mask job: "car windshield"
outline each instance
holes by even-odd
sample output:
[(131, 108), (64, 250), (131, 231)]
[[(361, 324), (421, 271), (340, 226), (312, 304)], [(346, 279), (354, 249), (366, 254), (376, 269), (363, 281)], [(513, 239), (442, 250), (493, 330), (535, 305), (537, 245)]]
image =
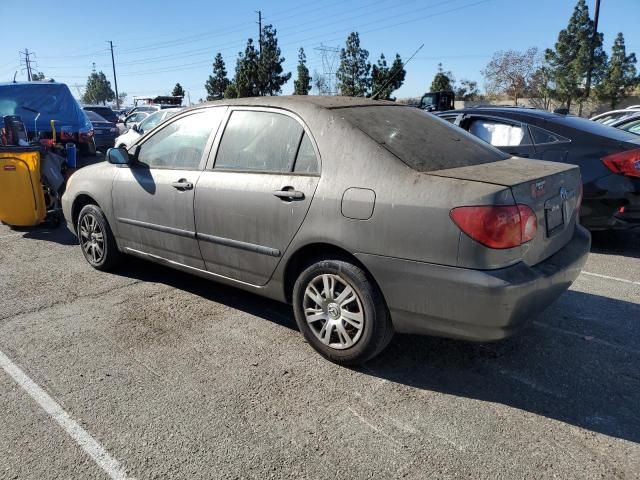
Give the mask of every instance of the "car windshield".
[(338, 109), (343, 118), (352, 124), (413, 169), (423, 172), (488, 163), (510, 158), (506, 154), (440, 118), (416, 108), (400, 106), (369, 106)]
[(618, 128), (625, 131), (632, 133), (636, 135), (640, 135), (640, 118), (633, 120), (619, 126)]
[(436, 95), (434, 94), (427, 94), (422, 97), (421, 103), (421, 107), (427, 107), (429, 106), (436, 105)]
[(572, 115), (561, 115), (550, 118), (550, 120), (564, 126), (581, 130), (585, 132), (618, 141), (630, 141), (635, 139), (632, 135), (617, 128), (587, 119)]
[(46, 114), (51, 114), (60, 113), (60, 111), (66, 111), (66, 106), (70, 101), (70, 95), (63, 85), (55, 84), (16, 84), (14, 85), (5, 85), (0, 88), (0, 116), (13, 115), (20, 115), (27, 112)]
[(159, 124), (165, 114), (165, 112), (158, 111), (158, 112), (152, 114), (146, 118), (141, 122), (139, 126), (141, 131), (148, 131), (155, 127), (155, 126)]
[(87, 110), (85, 110), (85, 113), (91, 122), (106, 122), (107, 120), (98, 114), (93, 111)]

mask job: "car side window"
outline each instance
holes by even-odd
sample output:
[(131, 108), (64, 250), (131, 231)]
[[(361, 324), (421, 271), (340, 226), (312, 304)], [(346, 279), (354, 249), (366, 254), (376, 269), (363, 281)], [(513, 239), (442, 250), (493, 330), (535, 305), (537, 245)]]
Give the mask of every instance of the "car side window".
[(199, 165), (210, 134), (217, 129), (225, 112), (225, 108), (208, 108), (180, 118), (164, 127), (141, 145), (138, 155), (138, 161), (152, 168), (196, 169)]
[(534, 143), (536, 145), (550, 144), (557, 143), (569, 142), (570, 140), (562, 136), (536, 126), (529, 125), (529, 129)]
[(472, 119), (469, 129), (470, 133), (492, 145), (497, 147), (518, 146), (531, 145), (531, 139), (525, 127), (518, 125), (496, 121), (491, 119), (486, 119), (481, 118), (477, 119)]
[(303, 131), (302, 126), (294, 119), (286, 115), (274, 112), (237, 110), (232, 112), (223, 134), (216, 158), (214, 168), (221, 169), (276, 172), (291, 172)]
[(294, 173), (319, 173), (319, 169), (317, 157), (311, 141), (308, 135), (304, 132), (300, 145), (296, 159), (294, 169)]

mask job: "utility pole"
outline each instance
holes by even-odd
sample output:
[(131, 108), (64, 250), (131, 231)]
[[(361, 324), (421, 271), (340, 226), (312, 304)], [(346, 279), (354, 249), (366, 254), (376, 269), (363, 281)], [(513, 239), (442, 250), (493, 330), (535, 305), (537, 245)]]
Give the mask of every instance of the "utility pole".
[(112, 41), (109, 41), (111, 53), (112, 61), (113, 73), (115, 90), (116, 102), (116, 109), (120, 109), (117, 81), (116, 73), (114, 56), (113, 49), (113, 45)]
[(255, 11), (258, 15), (258, 22), (257, 22), (259, 26), (259, 51), (260, 57), (262, 54), (262, 18), (261, 11)]
[(22, 55), (24, 55), (24, 59), (25, 65), (27, 72), (28, 81), (31, 82), (32, 80), (32, 68), (30, 56), (34, 54), (33, 52), (29, 52), (27, 48), (24, 49), (26, 50), (18, 52)]
[[(598, 35), (598, 25), (600, 4), (600, 0), (595, 0), (594, 28), (592, 35), (590, 49), (590, 55), (585, 88), (585, 98), (589, 97), (591, 86), (592, 73), (593, 67), (594, 53), (597, 35)], [(582, 102), (580, 102), (579, 111), (580, 116), (582, 112)]]

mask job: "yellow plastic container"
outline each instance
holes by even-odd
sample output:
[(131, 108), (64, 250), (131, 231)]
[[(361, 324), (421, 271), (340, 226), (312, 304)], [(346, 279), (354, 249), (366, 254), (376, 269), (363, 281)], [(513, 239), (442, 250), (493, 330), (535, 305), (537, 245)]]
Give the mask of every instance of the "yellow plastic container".
[(0, 147), (0, 220), (9, 225), (16, 226), (34, 226), (44, 222), (47, 213), (44, 194), (41, 182), (40, 167), (40, 160), (41, 156), (40, 149), (36, 147)]

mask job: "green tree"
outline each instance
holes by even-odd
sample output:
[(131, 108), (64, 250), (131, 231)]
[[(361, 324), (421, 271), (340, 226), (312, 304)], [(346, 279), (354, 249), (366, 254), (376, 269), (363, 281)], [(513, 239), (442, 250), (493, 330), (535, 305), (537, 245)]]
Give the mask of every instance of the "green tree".
[(236, 64), (235, 76), (234, 81), (238, 97), (243, 97), (258, 96), (261, 94), (259, 73), (259, 65), (260, 59), (258, 50), (255, 47), (251, 38), (249, 38), (244, 53), (239, 52)]
[(513, 98), (516, 106), (519, 98), (523, 97), (530, 85), (532, 77), (539, 65), (537, 48), (532, 47), (523, 52), (511, 50), (496, 52), (482, 72), (486, 80), (486, 89), (489, 94), (505, 94)]
[(444, 71), (442, 67), (442, 63), (438, 63), (438, 71), (434, 77), (430, 88), (430, 92), (445, 91), (449, 91), (453, 90), (453, 84), (455, 83), (455, 79), (451, 71)]
[(227, 73), (225, 63), (220, 52), (218, 52), (214, 58), (213, 69), (213, 75), (210, 75), (205, 84), (205, 87), (207, 91), (207, 101), (223, 99), (223, 95), (226, 99), (225, 91), (230, 83), (229, 79), (227, 77)]
[(102, 71), (98, 72), (93, 72), (89, 75), (84, 94), (82, 98), (83, 103), (101, 103), (106, 104), (107, 101), (111, 101), (115, 99), (115, 94), (111, 87), (110, 83)]
[(369, 52), (360, 47), (360, 41), (358, 32), (351, 32), (347, 39), (345, 48), (342, 48), (340, 54), (340, 63), (336, 73), (337, 83), (337, 88), (341, 95), (347, 96), (362, 97), (368, 94), (371, 83), (370, 73), (371, 65), (368, 61)]
[(614, 109), (621, 99), (627, 96), (629, 91), (638, 81), (636, 74), (636, 57), (634, 53), (626, 54), (626, 49), (624, 37), (622, 33), (618, 33), (613, 45), (610, 59), (603, 80), (596, 90), (599, 97), (610, 100), (611, 109)]
[(180, 83), (176, 83), (176, 84), (172, 91), (171, 95), (174, 96), (179, 96), (183, 97), (185, 96), (185, 92), (183, 88)]
[(554, 92), (553, 92), (551, 75), (547, 66), (542, 65), (532, 75), (528, 90), (531, 106), (540, 109), (549, 110)]
[(481, 98), (477, 83), (478, 82), (466, 79), (462, 79), (460, 82), (460, 86), (458, 86), (454, 89), (456, 100), (471, 101), (475, 101)]
[(406, 74), (403, 62), (399, 54), (396, 54), (392, 67), (388, 67), (384, 54), (381, 54), (376, 64), (372, 66), (371, 75), (371, 93), (375, 98), (388, 100), (392, 99), (391, 94), (403, 85)]
[(128, 96), (126, 92), (119, 92), (118, 97), (120, 106), (123, 106), (125, 103), (127, 96)]
[(291, 72), (283, 73), (283, 65), (285, 58), (281, 56), (281, 50), (278, 45), (278, 41), (276, 36), (277, 32), (272, 25), (265, 25), (262, 30), (262, 47), (259, 55), (258, 68), (258, 94), (264, 96), (269, 95), (269, 96), (281, 93), (282, 87), (291, 77)]
[(238, 92), (236, 87), (233, 83), (229, 83), (226, 88), (224, 92), (224, 98), (227, 99), (234, 98), (238, 98)]
[(311, 89), (311, 83), (312, 79), (309, 74), (309, 71), (306, 65), (306, 56), (302, 47), (299, 50), (299, 54), (298, 58), (299, 60), (297, 68), (297, 78), (294, 82), (294, 95), (308, 95)]
[(553, 97), (563, 103), (569, 109), (573, 101), (577, 100), (581, 104), (584, 98), (584, 85), (588, 74), (592, 42), (594, 50), (592, 74), (592, 84), (597, 85), (604, 74), (606, 63), (606, 53), (602, 50), (603, 36), (600, 32), (593, 36), (594, 28), (594, 23), (590, 18), (588, 8), (584, 0), (578, 0), (568, 24), (567, 28), (560, 31), (554, 49), (547, 49), (544, 54), (553, 87)]

